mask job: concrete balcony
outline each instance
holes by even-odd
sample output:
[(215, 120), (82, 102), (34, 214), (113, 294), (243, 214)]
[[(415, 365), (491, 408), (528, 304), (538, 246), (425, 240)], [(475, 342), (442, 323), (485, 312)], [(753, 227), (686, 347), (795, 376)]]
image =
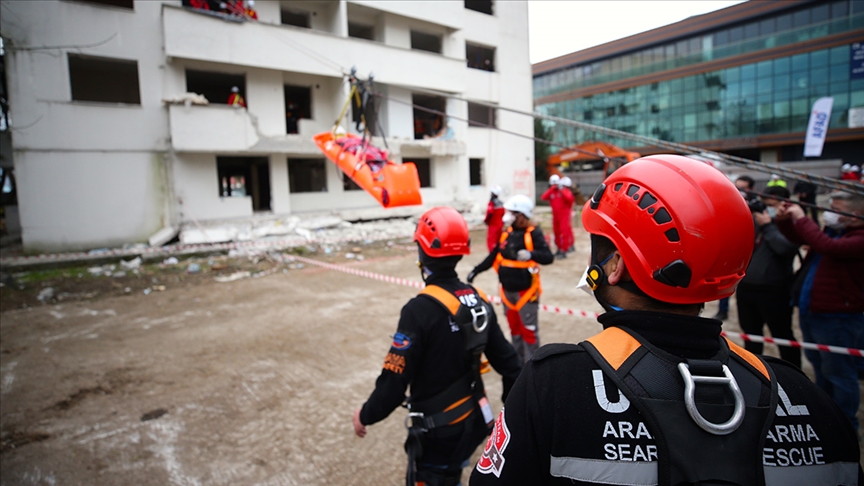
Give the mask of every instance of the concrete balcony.
[(230, 22), (184, 8), (165, 5), (163, 9), (163, 31), (166, 56), (240, 66), (245, 66), (289, 72), (297, 72), (332, 77), (341, 77), (340, 69), (347, 71), (355, 65), (363, 76), (373, 71), (377, 82), (392, 85), (423, 88), (451, 92), (462, 92), (466, 89), (465, 72), (465, 60), (450, 58), (437, 54), (388, 46), (368, 41), (290, 26), (263, 23), (254, 21)]
[(259, 137), (248, 112), (244, 109), (236, 108), (225, 105), (191, 106), (177, 105), (170, 105), (169, 110), (169, 120), (171, 132), (171, 142), (174, 149), (183, 152), (244, 152), (248, 150), (259, 142)]

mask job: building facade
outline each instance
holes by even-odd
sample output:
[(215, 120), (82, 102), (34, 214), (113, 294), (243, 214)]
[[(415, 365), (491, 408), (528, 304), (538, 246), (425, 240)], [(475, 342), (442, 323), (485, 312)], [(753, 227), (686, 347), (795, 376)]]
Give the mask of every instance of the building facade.
[[(359, 77), (373, 76), (378, 97), (376, 125), (394, 160), (417, 163), (425, 205), (485, 202), (490, 185), (499, 184), (509, 193), (533, 193), (533, 141), (497, 132), (490, 125), (531, 136), (532, 119), (491, 108), (487, 104), (526, 111), (531, 109), (531, 67), (528, 60), (527, 5), (523, 2), (461, 1), (255, 1), (257, 19), (219, 12), (219, 1), (62, 0), (46, 2), (3, 2), (2, 21), (9, 95), (11, 138), (23, 246), (27, 252), (71, 250), (144, 242), (161, 228), (196, 223), (325, 211), (367, 210), (370, 216), (399, 214), (398, 209), (384, 210), (325, 159), (310, 137), (332, 128), (350, 91), (344, 75), (355, 67)], [(228, 104), (233, 91), (242, 97), (244, 106)], [(342, 126), (357, 133), (353, 123)]]
[[(766, 162), (803, 160), (805, 133), (813, 103), (821, 97), (833, 97), (833, 108), (822, 157), (860, 164), (864, 159), (864, 2), (852, 0), (816, 1), (794, 0), (769, 2), (750, 1), (534, 65), (534, 105), (538, 112)], [(558, 125), (553, 128), (555, 141), (569, 145), (589, 140), (603, 140), (644, 153), (656, 153), (661, 149)]]

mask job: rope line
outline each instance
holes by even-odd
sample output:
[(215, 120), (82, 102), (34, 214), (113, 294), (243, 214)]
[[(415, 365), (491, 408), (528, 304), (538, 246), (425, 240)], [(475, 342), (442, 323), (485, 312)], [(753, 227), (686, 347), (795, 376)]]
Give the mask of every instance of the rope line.
[[(846, 348), (835, 346), (795, 341), (765, 336), (753, 335), (730, 331), (722, 331), (720, 335), (739, 338), (746, 342), (761, 342), (790, 347), (816, 350), (826, 352), (849, 355), (857, 357), (864, 357), (864, 349)], [(419, 281), (400, 278), (352, 268), (341, 265), (328, 263), (305, 257), (290, 255), (286, 255), (282, 261), (297, 261), (324, 268), (367, 278), (419, 289), (425, 288), (425, 284)], [(600, 315), (596, 312), (572, 309), (557, 306), (539, 305), (540, 310), (551, 313), (583, 317), (595, 319)], [(490, 295), (490, 301), (495, 304), (502, 304), (501, 297)]]

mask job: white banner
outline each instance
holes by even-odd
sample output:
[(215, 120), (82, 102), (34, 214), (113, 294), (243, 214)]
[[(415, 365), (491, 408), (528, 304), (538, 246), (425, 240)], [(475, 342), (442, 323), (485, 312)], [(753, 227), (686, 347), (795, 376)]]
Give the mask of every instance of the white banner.
[(805, 139), (804, 154), (805, 157), (820, 157), (822, 152), (827, 132), (833, 105), (833, 97), (824, 97), (816, 100), (813, 106), (810, 116)]

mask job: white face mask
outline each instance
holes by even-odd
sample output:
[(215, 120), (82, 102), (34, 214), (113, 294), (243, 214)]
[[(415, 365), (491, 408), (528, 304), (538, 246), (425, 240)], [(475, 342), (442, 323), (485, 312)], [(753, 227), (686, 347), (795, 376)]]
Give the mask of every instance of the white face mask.
[(589, 264), (586, 268), (581, 277), (576, 287), (578, 289), (584, 291), (588, 294), (593, 297), (594, 296), (593, 291), (589, 285), (587, 281), (588, 271), (592, 265)]
[(515, 216), (510, 211), (506, 211), (503, 217), (502, 216), (502, 221), (506, 227), (512, 224), (515, 220)]
[(776, 217), (777, 213), (777, 208), (775, 207), (768, 206), (766, 209), (767, 213), (772, 219)]
[(841, 222), (840, 219), (841, 216), (837, 213), (828, 211), (825, 211), (822, 216), (825, 226), (835, 230), (842, 230), (845, 226), (845, 222)]

